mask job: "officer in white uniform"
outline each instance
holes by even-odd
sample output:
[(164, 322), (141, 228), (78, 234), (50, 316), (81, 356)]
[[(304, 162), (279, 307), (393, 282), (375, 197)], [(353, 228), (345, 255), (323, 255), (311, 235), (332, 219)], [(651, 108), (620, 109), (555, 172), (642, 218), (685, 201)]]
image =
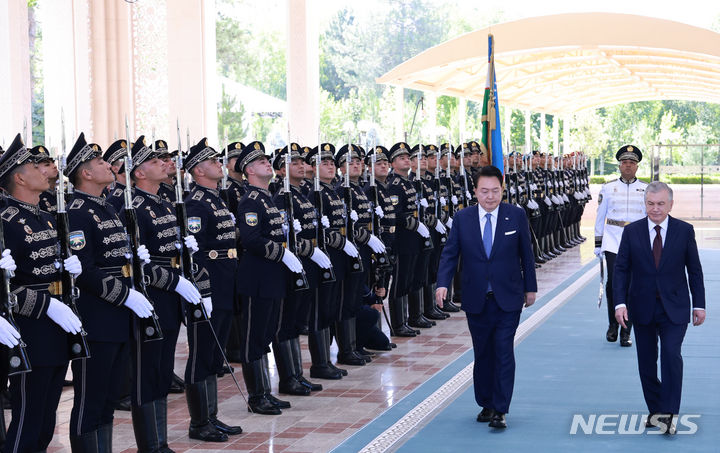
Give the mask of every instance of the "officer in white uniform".
[[(639, 163), (642, 159), (642, 152), (635, 145), (624, 145), (616, 154), (616, 158), (619, 162), (620, 178), (609, 182), (603, 185), (598, 198), (598, 209), (595, 226), (595, 254), (599, 256), (604, 253), (607, 264), (607, 276), (606, 291), (609, 325), (606, 335), (607, 342), (615, 342), (618, 337), (618, 324), (615, 318), (612, 290), (612, 280), (615, 261), (624, 227), (634, 221), (641, 219), (646, 216), (644, 201), (644, 194), (647, 184), (639, 180), (635, 177)], [(620, 344), (625, 347), (633, 345), (630, 337), (631, 323), (627, 322), (627, 329), (622, 328), (620, 332)]]

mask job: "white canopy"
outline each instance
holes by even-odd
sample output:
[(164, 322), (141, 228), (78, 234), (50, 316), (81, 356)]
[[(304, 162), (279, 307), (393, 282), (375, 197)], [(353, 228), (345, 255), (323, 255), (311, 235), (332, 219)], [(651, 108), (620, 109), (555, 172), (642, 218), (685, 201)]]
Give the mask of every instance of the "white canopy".
[(378, 83), (392, 85), (482, 101), (487, 73), (488, 33), (494, 34), (496, 73), (500, 105), (559, 115), (615, 104), (646, 100), (690, 100), (720, 103), (720, 33), (672, 21), (641, 16), (609, 13), (579, 13), (536, 17), (496, 25), (466, 34), (429, 49), (399, 65), (378, 79)]

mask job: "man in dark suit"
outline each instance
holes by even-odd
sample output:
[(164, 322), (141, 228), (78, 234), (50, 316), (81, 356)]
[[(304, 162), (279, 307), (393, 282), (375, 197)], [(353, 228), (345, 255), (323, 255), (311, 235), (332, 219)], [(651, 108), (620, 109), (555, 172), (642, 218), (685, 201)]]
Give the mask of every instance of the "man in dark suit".
[(462, 308), (466, 313), (475, 355), (474, 384), (476, 402), (483, 408), (477, 418), (477, 422), (488, 422), (492, 428), (506, 428), (505, 415), (508, 411), (513, 390), (515, 369), (514, 338), (523, 306), (534, 304), (537, 288), (533, 252), (531, 246), (528, 221), (525, 212), (520, 208), (501, 202), (503, 175), (496, 167), (485, 166), (472, 175), (478, 205), (463, 209), (455, 215), (452, 227), (439, 264), (436, 300), (441, 308), (459, 261), (462, 261), (461, 280), (463, 291)]
[[(634, 323), (639, 372), (644, 395), (650, 414), (646, 427), (657, 426), (667, 434), (674, 434), (673, 416), (678, 415), (681, 397), (683, 364), (681, 353), (682, 344), (691, 316), (691, 293), (692, 297), (692, 322), (697, 327), (705, 321), (705, 295), (702, 270), (692, 225), (669, 216), (673, 203), (673, 191), (666, 183), (652, 182), (645, 190), (645, 204), (647, 217), (632, 223), (626, 227), (623, 233), (615, 265), (613, 289), (615, 304), (615, 317), (623, 327), (629, 318)], [(657, 379), (658, 337), (660, 338), (661, 380)]]

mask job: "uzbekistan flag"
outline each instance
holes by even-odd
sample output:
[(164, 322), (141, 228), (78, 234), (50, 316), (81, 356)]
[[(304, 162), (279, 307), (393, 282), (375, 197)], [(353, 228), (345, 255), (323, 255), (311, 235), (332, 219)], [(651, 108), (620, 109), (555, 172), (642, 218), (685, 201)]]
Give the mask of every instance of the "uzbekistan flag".
[(493, 34), (488, 34), (488, 72), (484, 96), (482, 114), (482, 144), (485, 148), (491, 165), (496, 166), (500, 171), (504, 173), (503, 162), (502, 139), (501, 135), (497, 89), (494, 62), (494, 47)]

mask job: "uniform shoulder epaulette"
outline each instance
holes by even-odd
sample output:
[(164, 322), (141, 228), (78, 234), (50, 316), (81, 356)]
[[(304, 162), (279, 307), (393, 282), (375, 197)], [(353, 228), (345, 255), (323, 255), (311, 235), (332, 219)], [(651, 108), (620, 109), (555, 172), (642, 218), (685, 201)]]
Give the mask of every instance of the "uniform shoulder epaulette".
[(204, 192), (200, 190), (196, 190), (193, 194), (191, 198), (193, 200), (194, 200), (198, 201), (202, 199), (204, 195)]
[(400, 178), (393, 178), (392, 184), (395, 185), (400, 185)]
[(139, 195), (133, 199), (132, 204), (133, 208), (137, 208), (136, 209), (144, 202), (144, 197)]
[(84, 200), (78, 199), (74, 199), (68, 208), (68, 210), (71, 210), (78, 209), (84, 204)]
[(19, 210), (18, 208), (13, 206), (10, 206), (1, 212), (0, 216), (3, 220), (7, 221), (11, 220), (14, 216), (18, 214)]
[(119, 188), (116, 188), (113, 192), (112, 196), (117, 197), (121, 196), (123, 194), (124, 190)]
[(254, 200), (258, 198), (259, 192), (255, 190), (253, 190), (248, 194), (248, 198), (252, 199)]

